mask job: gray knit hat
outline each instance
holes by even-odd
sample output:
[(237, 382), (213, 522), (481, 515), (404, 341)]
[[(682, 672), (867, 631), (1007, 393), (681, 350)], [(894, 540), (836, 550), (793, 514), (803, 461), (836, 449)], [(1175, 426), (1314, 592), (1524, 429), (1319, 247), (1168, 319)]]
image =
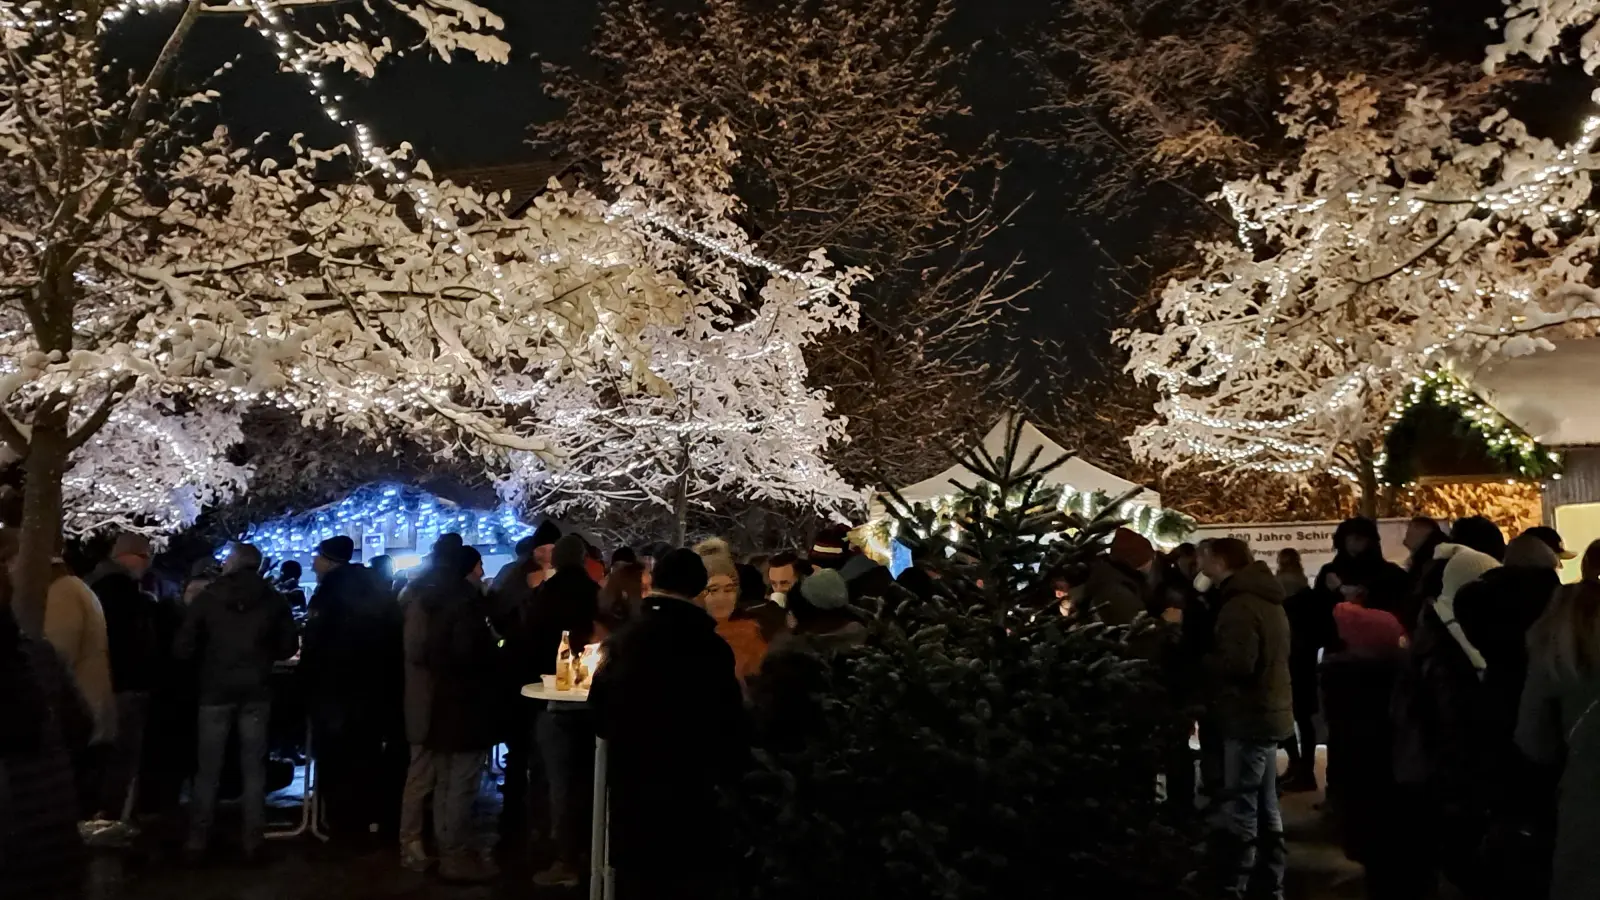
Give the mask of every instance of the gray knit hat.
[(848, 587), (839, 572), (833, 569), (822, 568), (816, 570), (801, 582), (800, 591), (803, 598), (814, 607), (820, 610), (830, 610), (841, 609), (848, 605), (849, 599)]

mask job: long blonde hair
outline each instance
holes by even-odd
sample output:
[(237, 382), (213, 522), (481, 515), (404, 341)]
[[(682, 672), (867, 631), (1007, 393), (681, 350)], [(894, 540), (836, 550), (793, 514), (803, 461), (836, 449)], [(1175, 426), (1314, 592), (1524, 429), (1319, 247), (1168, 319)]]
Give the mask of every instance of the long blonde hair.
[(1600, 670), (1600, 540), (1596, 540), (1586, 549), (1581, 562), (1581, 582), (1558, 590), (1544, 614), (1531, 631), (1529, 645), (1536, 664), (1546, 665), (1558, 678), (1579, 679), (1590, 677)]

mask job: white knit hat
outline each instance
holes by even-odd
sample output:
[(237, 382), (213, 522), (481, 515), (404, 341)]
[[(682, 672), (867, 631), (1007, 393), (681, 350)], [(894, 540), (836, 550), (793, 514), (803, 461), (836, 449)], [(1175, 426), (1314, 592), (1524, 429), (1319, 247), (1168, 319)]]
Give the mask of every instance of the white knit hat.
[(1435, 559), (1446, 560), (1441, 593), (1433, 605), (1434, 610), (1451, 635), (1462, 649), (1481, 678), (1486, 666), (1486, 660), (1468, 638), (1455, 617), (1454, 602), (1459, 590), (1501, 564), (1493, 557), (1462, 545), (1446, 543), (1435, 548)]
[(1499, 562), (1489, 555), (1459, 544), (1442, 543), (1435, 550), (1435, 559), (1446, 560), (1443, 576), (1443, 585), (1439, 599), (1452, 602), (1460, 589), (1470, 583), (1477, 580), (1485, 573), (1500, 566)]

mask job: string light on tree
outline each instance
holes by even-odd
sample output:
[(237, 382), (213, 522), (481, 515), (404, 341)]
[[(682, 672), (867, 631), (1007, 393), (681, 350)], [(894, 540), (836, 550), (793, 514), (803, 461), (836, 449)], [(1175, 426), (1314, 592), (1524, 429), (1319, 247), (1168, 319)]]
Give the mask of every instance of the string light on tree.
[[(1439, 368), (1413, 379), (1403, 399), (1390, 413), (1378, 462), (1387, 483), (1397, 483), (1396, 475), (1388, 471), (1390, 457), (1406, 451), (1394, 445), (1403, 436), (1402, 426), (1418, 407), (1431, 405), (1450, 410), (1461, 417), (1482, 440), (1489, 456), (1523, 478), (1535, 479), (1558, 474), (1562, 456), (1543, 447), (1486, 403), (1447, 369)], [(1410, 434), (1404, 434), (1405, 441), (1414, 440)]]
[[(1156, 331), (1118, 333), (1117, 340), (1130, 351), (1129, 372), (1153, 379), (1162, 393), (1154, 420), (1130, 440), (1138, 456), (1173, 467), (1202, 464), (1225, 474), (1264, 472), (1300, 477), (1328, 473), (1356, 480), (1375, 504), (1378, 454), (1393, 408), (1444, 356), (1474, 360), (1544, 349), (1542, 330), (1600, 316), (1594, 293), (1582, 284), (1600, 248), (1590, 201), (1600, 116), (1586, 116), (1575, 139), (1563, 144), (1532, 137), (1521, 123), (1502, 114), (1465, 123), (1437, 97), (1418, 92), (1390, 115), (1377, 92), (1358, 76), (1335, 84), (1313, 75), (1291, 88), (1283, 115), (1290, 136), (1303, 142), (1299, 158), (1291, 166), (1226, 185), (1219, 194), (1236, 223), (1236, 240), (1202, 244), (1195, 274), (1169, 282), (1162, 294)], [(1492, 428), (1486, 433), (1497, 452), (1524, 453), (1518, 440)], [(1519, 29), (1545, 14), (1528, 3)], [(1581, 20), (1593, 20), (1600, 5), (1586, 2)]]

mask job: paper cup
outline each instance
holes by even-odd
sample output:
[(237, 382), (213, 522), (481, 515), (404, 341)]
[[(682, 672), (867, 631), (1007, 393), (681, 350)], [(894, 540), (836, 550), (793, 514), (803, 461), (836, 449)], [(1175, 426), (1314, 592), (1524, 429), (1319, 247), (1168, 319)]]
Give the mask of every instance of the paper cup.
[(545, 674), (541, 676), (543, 686), (546, 691), (556, 691), (557, 687), (556, 682), (556, 676), (553, 674)]

